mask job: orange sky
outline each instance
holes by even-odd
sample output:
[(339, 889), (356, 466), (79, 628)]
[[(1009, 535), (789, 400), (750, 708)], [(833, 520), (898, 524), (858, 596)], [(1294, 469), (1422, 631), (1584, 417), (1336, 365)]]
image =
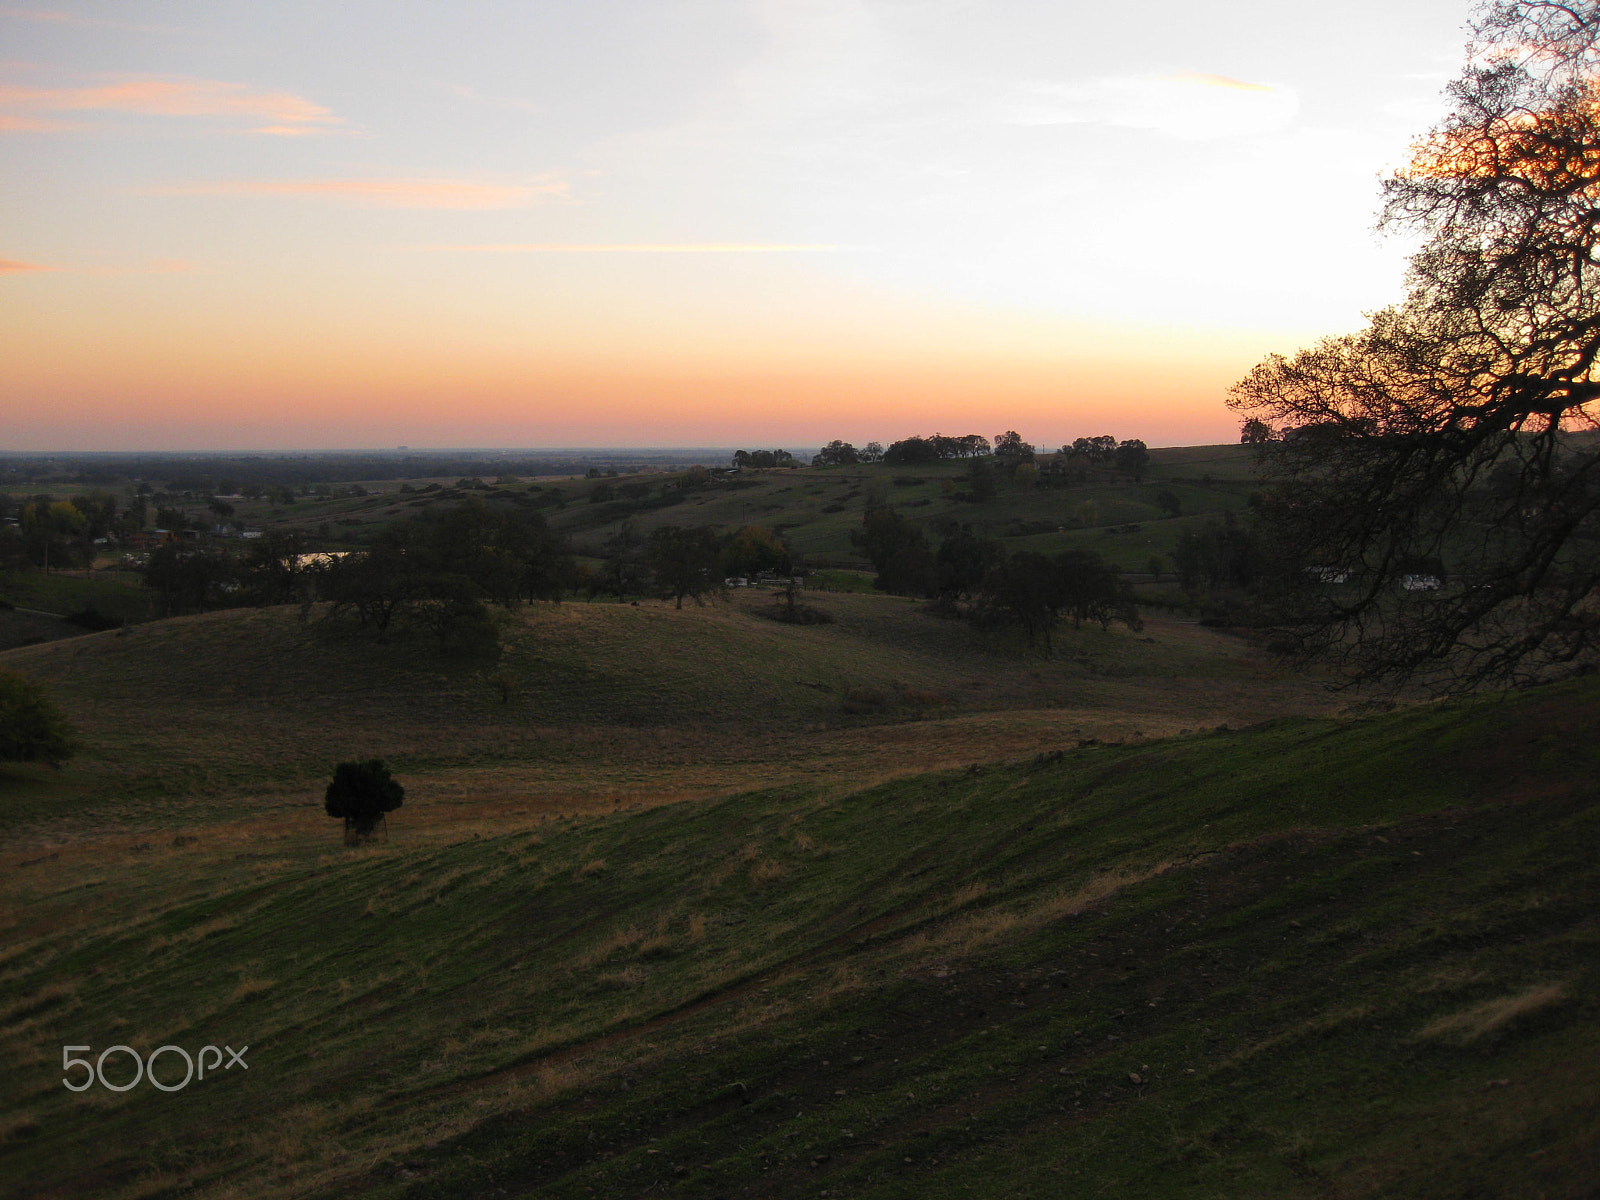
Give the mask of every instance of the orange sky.
[(1163, 446), (1235, 438), (1224, 391), (1264, 355), (1350, 328), (1398, 292), (1406, 247), (1374, 240), (1375, 177), (1438, 112), (1437, 88), (1455, 69), (1461, 13), (1438, 0), (1352, 22), (1309, 10), (1244, 40), (1229, 34), (1228, 3), (1206, 13), (1163, 0), (1133, 47), (1115, 16), (1020, 0), (1003, 23), (953, 0), (910, 9), (880, 0), (708, 0), (681, 8), (608, 0), (581, 6), (445, 5), (396, 23), (382, 4), (217, 6), (193, 0), (0, 9), (0, 140), (7, 186), (0, 204), (0, 450), (377, 446), (812, 445), (1015, 428), (1043, 447), (1102, 432)]

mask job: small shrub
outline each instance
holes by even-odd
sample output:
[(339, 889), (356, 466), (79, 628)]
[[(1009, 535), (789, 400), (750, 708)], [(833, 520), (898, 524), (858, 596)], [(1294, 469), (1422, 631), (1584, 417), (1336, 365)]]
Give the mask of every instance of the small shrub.
[(0, 761), (44, 762), (57, 767), (75, 751), (68, 723), (40, 684), (26, 677), (0, 671)]
[(778, 622), (807, 626), (834, 623), (834, 617), (830, 612), (811, 606), (797, 603), (791, 606), (783, 605), (771, 610), (763, 611), (760, 615)]
[(345, 841), (350, 845), (370, 837), (380, 818), (402, 806), (405, 788), (393, 779), (382, 761), (375, 759), (362, 762), (339, 763), (325, 794), (325, 811), (328, 816), (345, 820)]

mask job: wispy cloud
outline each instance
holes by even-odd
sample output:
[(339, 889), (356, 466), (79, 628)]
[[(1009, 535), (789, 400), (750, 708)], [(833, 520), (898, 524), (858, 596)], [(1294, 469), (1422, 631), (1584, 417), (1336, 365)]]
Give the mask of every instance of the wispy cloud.
[(1010, 124), (1035, 125), (1100, 124), (1157, 131), (1186, 140), (1204, 140), (1271, 132), (1291, 124), (1298, 110), (1298, 97), (1294, 90), (1202, 72), (1186, 72), (1174, 75), (1101, 78), (1081, 83), (1028, 82), (1017, 86), (1000, 106), (1000, 119)]
[(832, 244), (756, 243), (514, 243), (510, 244), (450, 244), (415, 246), (407, 249), (435, 252), (507, 253), (647, 253), (652, 254), (837, 252), (861, 248)]
[(253, 131), (272, 134), (330, 132), (343, 122), (324, 106), (291, 92), (258, 90), (242, 84), (214, 80), (179, 78), (125, 77), (109, 82), (83, 87), (37, 87), (0, 83), (0, 119), (37, 120), (29, 114), (72, 112), (111, 112), (170, 117), (228, 118), (266, 121)]
[(1175, 82), (1195, 84), (1205, 86), (1240, 90), (1250, 92), (1264, 92), (1269, 93), (1275, 90), (1272, 86), (1242, 81), (1231, 77), (1201, 72), (1181, 72), (1168, 78)]
[(48, 118), (30, 117), (0, 113), (0, 132), (53, 132), (83, 129), (89, 127), (81, 123)]
[(134, 30), (146, 32), (172, 32), (170, 27), (154, 26), (86, 16), (54, 10), (22, 9), (0, 5), (0, 16), (44, 23), (56, 23), (83, 26)]
[(190, 260), (161, 258), (150, 260), (137, 265), (94, 265), (64, 266), (46, 265), (0, 259), (0, 275), (47, 272), (95, 275), (141, 275), (190, 273), (200, 269), (200, 265)]
[(529, 112), (544, 112), (543, 106), (533, 101), (522, 98), (490, 95), (466, 85), (447, 85), (448, 90), (459, 98), (473, 103), (495, 107), (511, 108)]
[(329, 199), (383, 207), (479, 210), (522, 208), (543, 198), (566, 196), (567, 184), (559, 179), (517, 184), (454, 179), (401, 179), (351, 179), (252, 180), (199, 182), (148, 189), (146, 194), (173, 195), (273, 196)]

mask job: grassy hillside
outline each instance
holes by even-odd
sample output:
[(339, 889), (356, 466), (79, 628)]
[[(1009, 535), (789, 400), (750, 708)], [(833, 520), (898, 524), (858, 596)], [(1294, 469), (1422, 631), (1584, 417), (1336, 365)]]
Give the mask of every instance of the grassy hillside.
[[(683, 494), (661, 492), (678, 474), (655, 471), (597, 479), (505, 481), (476, 490), (437, 485), (434, 490), (400, 492), (394, 482), (374, 486), (371, 496), (307, 497), (288, 507), (261, 501), (239, 501), (237, 519), (256, 527), (301, 529), (329, 545), (355, 546), (384, 523), (438, 505), (454, 505), (469, 497), (535, 506), (572, 539), (581, 553), (597, 555), (626, 522), (645, 535), (658, 525), (710, 525), (727, 530), (758, 523), (779, 531), (795, 549), (813, 559), (848, 562), (860, 559), (848, 538), (869, 505), (890, 503), (930, 531), (953, 519), (1016, 548), (1056, 550), (1087, 542), (1126, 569), (1144, 571), (1152, 554), (1169, 554), (1180, 528), (1226, 509), (1240, 509), (1255, 480), (1249, 448), (1234, 445), (1155, 449), (1144, 481), (1136, 483), (1107, 468), (1091, 468), (1087, 479), (1068, 487), (1040, 488), (1028, 477), (998, 476), (996, 498), (976, 505), (953, 498), (964, 486), (968, 466), (954, 461), (911, 467), (876, 465), (746, 471)], [(1166, 489), (1182, 502), (1179, 517), (1166, 516), (1155, 498)]]
[(316, 802), (335, 761), (377, 756), (427, 783), (427, 796), (490, 807), (504, 799), (545, 811), (701, 796), (783, 781), (840, 777), (852, 781), (1033, 751), (1075, 737), (1130, 738), (1325, 709), (1330, 701), (1314, 685), (1237, 639), (1192, 624), (1153, 620), (1143, 632), (1062, 629), (1052, 660), (1030, 652), (1016, 636), (934, 618), (922, 605), (879, 595), (826, 594), (814, 599), (837, 620), (811, 628), (779, 624), (761, 614), (773, 604), (753, 592), (736, 601), (677, 610), (664, 603), (539, 605), (511, 615), (502, 659), (488, 666), (448, 658), (424, 637), (396, 637), (387, 643), (317, 616), (302, 624), (294, 607), (227, 611), (173, 619), (0, 654), (0, 665), (43, 679), (79, 727), (83, 751), (70, 770), (0, 777), (0, 829), (48, 840), (64, 830), (158, 826)]
[[(416, 838), (402, 808), (386, 843), (342, 851), (311, 808), (210, 823), (188, 839), (89, 837), (6, 859), (1, 1184), (11, 1196), (715, 1196), (1584, 1197), (1600, 1175), (1600, 924), (1599, 687), (1589, 681), (1477, 704), (1416, 709), (1363, 720), (1302, 719), (1121, 746), (1061, 744), (1062, 754), (847, 787), (834, 777), (573, 820), (501, 812), (498, 826)], [(173, 1093), (63, 1089), (60, 1046), (249, 1045), (248, 1064)]]

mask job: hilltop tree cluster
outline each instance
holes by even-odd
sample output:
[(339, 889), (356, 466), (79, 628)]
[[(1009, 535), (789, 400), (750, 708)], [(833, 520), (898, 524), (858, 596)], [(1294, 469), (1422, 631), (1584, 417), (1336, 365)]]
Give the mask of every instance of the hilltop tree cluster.
[(780, 449), (750, 451), (742, 450), (736, 451), (733, 457), (733, 466), (741, 468), (793, 468), (800, 465), (788, 451)]
[(915, 436), (893, 442), (886, 448), (876, 440), (859, 449), (850, 443), (836, 440), (829, 443), (811, 460), (814, 467), (843, 466), (881, 462), (890, 465), (918, 465), (952, 459), (965, 459), (990, 455), (991, 443), (981, 435), (970, 434), (957, 437), (936, 433), (928, 437)]
[[(1037, 448), (1012, 429), (996, 435), (993, 442), (978, 434), (915, 436), (892, 442), (886, 449), (874, 441), (862, 449), (838, 439), (827, 444), (811, 459), (814, 467), (844, 466), (880, 462), (894, 466), (914, 466), (949, 460), (971, 460), (975, 463), (990, 459), (1001, 472), (1014, 473), (1025, 465), (1036, 464), (1039, 483), (1049, 486), (1088, 478), (1087, 465), (1109, 466), (1140, 481), (1149, 463), (1148, 446), (1140, 439), (1119, 440), (1108, 435), (1082, 437), (1062, 446), (1054, 456), (1040, 460)], [(975, 472), (976, 487), (965, 499), (992, 497), (992, 488), (985, 487)]]
[(890, 465), (917, 465), (952, 459), (965, 459), (989, 455), (992, 451), (988, 439), (976, 434), (949, 436), (936, 433), (927, 437), (915, 436), (891, 443), (883, 452), (882, 461)]
[(1110, 467), (1131, 477), (1137, 482), (1142, 479), (1149, 462), (1148, 446), (1142, 439), (1128, 439), (1119, 441), (1109, 434), (1090, 437), (1080, 437), (1060, 448), (1054, 460), (1042, 472), (1063, 479), (1087, 479), (1089, 466)]
[(874, 441), (859, 450), (852, 444), (838, 440), (833, 440), (813, 457), (811, 465), (815, 467), (843, 466), (878, 462), (882, 461), (885, 452), (882, 444)]

